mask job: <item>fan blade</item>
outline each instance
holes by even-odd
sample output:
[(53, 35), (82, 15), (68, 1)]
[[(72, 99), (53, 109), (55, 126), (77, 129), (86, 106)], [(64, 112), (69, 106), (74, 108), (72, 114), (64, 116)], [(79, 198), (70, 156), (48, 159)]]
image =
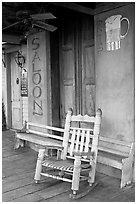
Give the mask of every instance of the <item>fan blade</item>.
[(57, 27), (50, 25), (40, 21), (36, 21), (38, 22), (35, 22), (31, 25), (38, 27), (52, 32), (56, 30), (57, 28)]
[(35, 20), (40, 20), (51, 19), (55, 19), (56, 17), (51, 13), (41, 13), (43, 14), (38, 14), (30, 15), (31, 18)]
[(5, 27), (5, 28), (2, 29), (2, 31), (14, 26), (19, 24), (23, 21), (19, 21), (17, 22)]

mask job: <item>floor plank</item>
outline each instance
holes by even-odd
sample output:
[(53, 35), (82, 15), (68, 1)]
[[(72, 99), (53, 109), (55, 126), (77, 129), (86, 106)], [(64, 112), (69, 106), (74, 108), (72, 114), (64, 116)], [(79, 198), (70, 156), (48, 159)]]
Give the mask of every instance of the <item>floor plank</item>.
[[(14, 151), (14, 136), (15, 136), (13, 131), (4, 131), (2, 137), (2, 201), (5, 202), (75, 202), (68, 197), (71, 192), (71, 184), (64, 182), (52, 179), (52, 178), (42, 178), (39, 184), (34, 184), (34, 176), (37, 157), (37, 152), (27, 147)], [(115, 178), (110, 177), (103, 174), (97, 173), (96, 176), (96, 181), (99, 181), (99, 184), (90, 192), (84, 197), (75, 201), (76, 202), (135, 202), (135, 188), (133, 184), (132, 188), (121, 189), (119, 188), (120, 184), (120, 180)], [(82, 183), (80, 188), (84, 189), (87, 185), (86, 183)]]

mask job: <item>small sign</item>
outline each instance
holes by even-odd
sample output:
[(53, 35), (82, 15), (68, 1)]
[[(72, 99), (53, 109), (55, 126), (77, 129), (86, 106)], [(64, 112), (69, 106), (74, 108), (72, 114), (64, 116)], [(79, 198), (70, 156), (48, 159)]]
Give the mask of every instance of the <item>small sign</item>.
[(22, 70), (21, 77), (21, 96), (26, 97), (28, 97), (28, 75), (27, 70), (23, 68)]

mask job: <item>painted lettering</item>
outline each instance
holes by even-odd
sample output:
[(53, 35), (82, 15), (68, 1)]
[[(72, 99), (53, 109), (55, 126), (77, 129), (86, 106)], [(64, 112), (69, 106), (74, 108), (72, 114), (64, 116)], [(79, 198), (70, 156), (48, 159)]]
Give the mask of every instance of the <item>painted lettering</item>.
[(34, 98), (39, 98), (41, 96), (42, 92), (41, 87), (37, 86), (36, 85), (33, 89), (33, 94)]
[(43, 115), (42, 100), (42, 89), (41, 84), (42, 86), (41, 82), (42, 80), (41, 69), (39, 63), (41, 60), (39, 53), (40, 43), (40, 39), (36, 37), (32, 39), (32, 49), (33, 53), (32, 58), (32, 81), (33, 85), (32, 94), (34, 98), (33, 101), (33, 115), (43, 116), (41, 115)]
[(33, 105), (33, 111), (34, 109), (33, 114), (36, 115), (34, 114), (39, 115), (43, 115), (42, 103), (42, 99), (41, 102), (40, 100), (38, 104), (38, 101), (34, 100)]
[(41, 77), (40, 73), (34, 73), (32, 76), (32, 80), (35, 85), (37, 85), (41, 83)]
[(40, 72), (41, 70), (42, 69), (37, 69), (34, 63), (32, 65), (32, 71), (35, 72)]
[[(32, 45), (34, 45), (36, 46), (31, 49), (36, 50), (40, 47), (39, 39), (40, 41), (40, 39), (35, 37), (32, 41)], [(37, 41), (38, 41), (38, 42), (37, 43)]]
[(35, 53), (33, 57), (32, 63), (35, 63), (35, 60), (39, 60), (40, 62), (40, 56), (39, 58), (38, 52), (35, 51)]

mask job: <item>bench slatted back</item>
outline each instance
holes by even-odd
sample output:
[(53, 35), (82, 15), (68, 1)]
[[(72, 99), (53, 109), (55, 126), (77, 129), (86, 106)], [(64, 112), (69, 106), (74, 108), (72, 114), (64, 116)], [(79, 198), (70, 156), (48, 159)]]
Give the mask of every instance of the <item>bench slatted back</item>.
[(99, 150), (104, 152), (108, 152), (113, 154), (122, 156), (123, 157), (128, 157), (130, 153), (133, 143), (131, 142), (126, 142), (110, 138), (100, 136), (99, 145)]
[[(27, 133), (30, 133), (42, 136), (43, 137), (47, 137), (59, 140), (63, 140), (63, 136), (64, 130), (63, 128), (54, 127), (50, 126), (47, 126), (43, 125), (30, 122), (28, 122), (27, 125)], [(53, 130), (55, 133), (55, 131), (61, 133), (56, 135), (54, 133), (53, 135)]]
[[(70, 126), (69, 130), (70, 136), (69, 141), (69, 145), (70, 143), (72, 144), (68, 146), (68, 150), (67, 151), (69, 152), (70, 156), (72, 156), (74, 151), (76, 151), (76, 147), (78, 148), (79, 145), (79, 151), (82, 151), (82, 148), (85, 152), (89, 151), (87, 150), (89, 147), (90, 151), (92, 146), (90, 143), (88, 148), (88, 140), (84, 139), (90, 137), (90, 141), (92, 141), (93, 136), (94, 126), (91, 124), (95, 124), (95, 117), (90, 117), (86, 115), (84, 116), (79, 115), (77, 116), (72, 115), (71, 117), (71, 121), (73, 124), (73, 121), (77, 127), (72, 127)], [(132, 142), (126, 142), (118, 140), (111, 138), (100, 136), (99, 139), (99, 145), (98, 147), (99, 151), (113, 153), (111, 154), (119, 155), (123, 157), (128, 157), (134, 150), (134, 143)], [(64, 128), (57, 128), (34, 123), (30, 122), (28, 122), (27, 125), (27, 132), (30, 133), (36, 134), (45, 137), (49, 136), (48, 137), (62, 141), (63, 141)], [(92, 128), (86, 128), (87, 129), (81, 128), (76, 128), (80, 126), (80, 122), (84, 123), (88, 123), (88, 127), (90, 123), (92, 126)], [(75, 137), (75, 133), (76, 135), (78, 134), (79, 135), (81, 146), (80, 144), (76, 146), (77, 141)], [(52, 131), (58, 131), (60, 132), (60, 136), (58, 135), (54, 135)], [(79, 122), (78, 126), (75, 122)], [(51, 130), (50, 134), (49, 135), (49, 130)], [(86, 140), (87, 142), (87, 143), (85, 142)]]

